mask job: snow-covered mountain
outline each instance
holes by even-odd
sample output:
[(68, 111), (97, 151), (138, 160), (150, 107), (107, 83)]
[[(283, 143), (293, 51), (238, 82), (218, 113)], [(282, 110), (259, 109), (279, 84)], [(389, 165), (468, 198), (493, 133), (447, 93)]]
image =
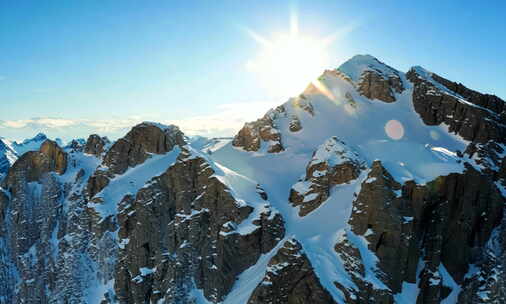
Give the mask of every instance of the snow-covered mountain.
[(0, 138), (0, 174), (5, 174), (10, 166), (16, 161), (18, 155), (13, 146), (11, 142), (3, 138)]
[(357, 55), (335, 70), (327, 70), (303, 92), (255, 121), (246, 124), (233, 139), (188, 138), (176, 127), (147, 122), (134, 126), (129, 133), (112, 144), (95, 134), (85, 142), (77, 141), (63, 148), (47, 139), (38, 150), (25, 153), (11, 167), (0, 192), (0, 303), (252, 303), (504, 303), (505, 297), (506, 220), (503, 216), (506, 192), (506, 107), (503, 100), (465, 88), (417, 66), (403, 73), (368, 55)]

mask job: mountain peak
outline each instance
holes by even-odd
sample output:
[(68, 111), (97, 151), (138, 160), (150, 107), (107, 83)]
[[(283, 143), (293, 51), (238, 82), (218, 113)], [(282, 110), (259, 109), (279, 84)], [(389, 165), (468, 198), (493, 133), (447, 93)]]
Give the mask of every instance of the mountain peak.
[(32, 138), (26, 139), (21, 143), (22, 145), (33, 142), (41, 142), (46, 140), (47, 139), (48, 139), (46, 135), (43, 133), (39, 133)]
[(398, 76), (398, 71), (395, 69), (382, 62), (373, 56), (367, 54), (363, 55), (359, 54), (354, 56), (339, 66), (338, 70), (351, 78), (355, 82), (359, 81), (361, 76), (364, 71), (372, 70), (378, 72), (382, 75), (386, 76), (394, 74)]
[(145, 121), (133, 127), (153, 126), (158, 128), (161, 130), (166, 133), (179, 132), (180, 132), (180, 130), (178, 126), (171, 124), (170, 125), (166, 125), (161, 123), (149, 121)]

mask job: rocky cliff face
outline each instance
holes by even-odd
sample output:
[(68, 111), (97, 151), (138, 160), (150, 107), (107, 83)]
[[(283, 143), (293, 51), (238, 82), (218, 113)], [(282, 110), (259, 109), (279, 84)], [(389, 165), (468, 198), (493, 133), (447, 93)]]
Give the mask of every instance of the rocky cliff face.
[(328, 291), (323, 287), (314, 272), (311, 263), (306, 256), (300, 243), (293, 239), (288, 239), (269, 262), (265, 276), (253, 292), (253, 293), (247, 304), (274, 303), (286, 303), (295, 304), (304, 303), (327, 304), (335, 303)]
[[(439, 303), (455, 290), (454, 283), (461, 285), (469, 269), (469, 265), (475, 265), (480, 259), (479, 248), (483, 248), (489, 239), (494, 228), (498, 226), (503, 216), (504, 198), (490, 179), (484, 177), (471, 167), (462, 174), (453, 174), (440, 177), (426, 185), (420, 185), (410, 182), (402, 186), (383, 168), (379, 162), (375, 162), (356, 199), (353, 204), (353, 210), (349, 220), (352, 233), (368, 242), (367, 249), (378, 258), (376, 275), (386, 288), (377, 290), (369, 289), (367, 297), (384, 298), (385, 303), (394, 303), (393, 295), (402, 291), (402, 282), (417, 284), (421, 290), (417, 299), (417, 303)], [(348, 255), (352, 264), (365, 258), (357, 251), (351, 253), (345, 239), (335, 247), (339, 255)], [(355, 291), (358, 298), (364, 298), (361, 288)], [(449, 282), (448, 273), (454, 282)], [(349, 271), (353, 271), (351, 264)]]
[(444, 122), (448, 127), (450, 132), (455, 132), (467, 140), (479, 143), (485, 143), (491, 140), (503, 142), (506, 137), (506, 127), (503, 122), (506, 118), (506, 110), (504, 105), (504, 101), (495, 96), (484, 94), (468, 89), (462, 85), (447, 80), (435, 74), (429, 72), (419, 67), (414, 67), (405, 75), (414, 83), (413, 100), (413, 104), (415, 109), (427, 125), (438, 125)]
[(494, 96), (479, 93), (415, 66), (406, 75), (372, 57), (359, 54), (335, 70), (327, 70), (303, 92), (256, 121), (245, 125), (232, 140), (190, 140), (176, 127), (146, 122), (133, 127), (125, 136), (112, 143), (96, 134), (86, 140), (76, 140), (64, 147), (49, 139), (10, 163), (0, 183), (0, 303), (176, 303), (180, 304), (299, 303), (505, 303), (505, 247), (506, 147), (504, 101)]
[[(135, 197), (126, 197), (121, 204), (119, 218), (119, 231), (120, 243), (124, 244), (119, 253), (119, 264), (116, 271), (115, 291), (120, 302), (143, 303), (147, 300), (152, 302), (185, 303), (190, 301), (188, 294), (192, 288), (202, 289), (204, 296), (212, 301), (221, 301), (231, 289), (238, 275), (256, 262), (260, 255), (270, 251), (284, 235), (283, 219), (279, 213), (271, 208), (263, 191), (258, 187), (254, 202), (245, 202), (217, 176), (218, 172), (204, 158), (185, 148), (180, 154), (176, 163), (160, 176), (149, 182), (148, 186), (140, 190)], [(256, 186), (251, 184), (254, 190)]]

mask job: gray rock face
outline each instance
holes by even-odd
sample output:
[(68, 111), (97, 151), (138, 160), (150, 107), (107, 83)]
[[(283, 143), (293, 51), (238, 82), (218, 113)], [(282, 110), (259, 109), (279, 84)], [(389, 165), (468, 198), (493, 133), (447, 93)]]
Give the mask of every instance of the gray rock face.
[[(202, 158), (192, 156), (189, 151), (183, 151), (175, 165), (171, 167), (162, 175), (154, 179), (134, 197), (126, 197), (123, 202), (119, 216), (119, 235), (121, 244), (125, 244), (119, 254), (119, 263), (115, 276), (115, 289), (120, 302), (143, 303), (148, 300), (154, 303), (159, 300), (170, 303), (191, 303), (188, 293), (194, 287), (202, 289), (205, 296), (214, 303), (222, 300), (234, 284), (237, 275), (256, 262), (260, 255), (271, 250), (284, 235), (282, 215), (270, 209), (268, 201), (263, 201), (260, 211), (249, 205), (241, 205), (231, 194), (228, 188), (214, 176), (214, 169)], [(244, 233), (240, 225), (251, 225)], [(248, 218), (253, 214), (257, 214), (255, 219)], [(259, 193), (258, 200), (263, 200)]]
[(311, 263), (305, 254), (301, 245), (294, 239), (288, 239), (269, 262), (265, 277), (255, 289), (247, 304), (264, 304), (262, 303), (293, 304), (314, 303), (317, 304), (331, 304), (336, 303), (328, 292), (321, 284), (312, 267)]

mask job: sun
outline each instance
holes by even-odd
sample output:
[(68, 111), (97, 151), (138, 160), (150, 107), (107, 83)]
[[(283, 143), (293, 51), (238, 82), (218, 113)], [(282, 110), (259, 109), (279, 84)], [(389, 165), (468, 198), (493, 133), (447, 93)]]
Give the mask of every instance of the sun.
[(262, 85), (277, 97), (281, 96), (285, 98), (296, 95), (303, 91), (307, 85), (321, 75), (325, 68), (329, 66), (329, 58), (328, 46), (336, 39), (337, 35), (321, 38), (304, 35), (299, 33), (297, 16), (293, 14), (291, 18), (291, 27), (289, 33), (274, 35), (270, 40), (248, 29), (249, 34), (258, 42), (261, 48), (255, 58), (247, 62), (246, 68), (255, 74)]

